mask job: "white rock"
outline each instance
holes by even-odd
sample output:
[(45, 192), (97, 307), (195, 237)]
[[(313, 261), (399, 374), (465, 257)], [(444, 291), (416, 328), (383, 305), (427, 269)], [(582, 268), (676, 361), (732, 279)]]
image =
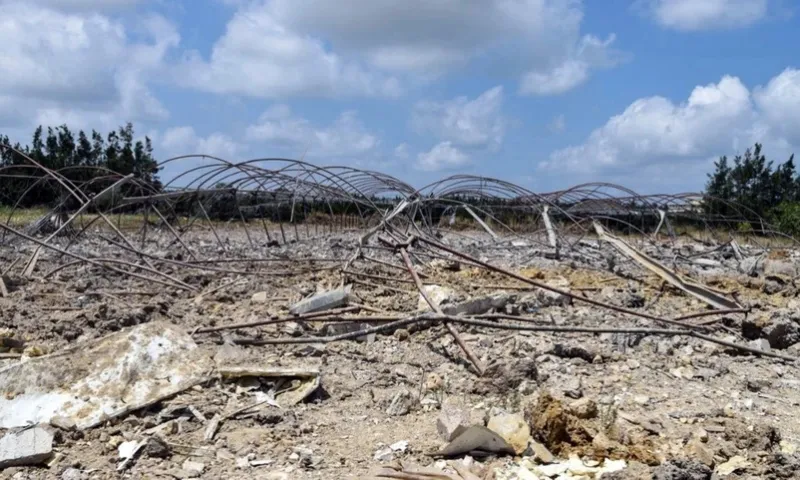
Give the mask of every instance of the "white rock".
[(44, 428), (38, 427), (34, 427), (20, 431), (7, 433), (0, 441), (0, 469), (12, 466), (37, 465), (42, 463), (49, 459), (52, 455), (53, 434)]
[(739, 456), (734, 456), (727, 461), (717, 466), (715, 470), (715, 473), (721, 476), (726, 476), (731, 474), (739, 470), (745, 469), (753, 465), (744, 458), (745, 457)]
[(268, 300), (268, 296), (267, 292), (258, 292), (254, 294), (253, 294), (251, 298), (251, 302), (254, 303), (266, 303)]
[(516, 478), (520, 480), (540, 480), (540, 478), (536, 475), (526, 468), (520, 466), (516, 472)]
[(202, 463), (196, 462), (190, 460), (186, 460), (182, 465), (182, 469), (191, 472), (196, 472), (202, 474), (206, 466)]
[(135, 455), (139, 448), (139, 441), (127, 441), (119, 444), (118, 449), (118, 455), (121, 460), (126, 460), (131, 458)]
[(403, 440), (395, 443), (389, 446), (390, 449), (395, 452), (404, 452), (408, 448), (409, 442), (405, 440)]
[[(444, 287), (437, 285), (427, 285), (423, 287), (429, 299), (437, 305), (441, 305), (450, 301), (457, 295), (454, 290), (448, 287)], [(421, 311), (430, 311), (431, 308), (421, 294), (419, 296), (417, 309)]]

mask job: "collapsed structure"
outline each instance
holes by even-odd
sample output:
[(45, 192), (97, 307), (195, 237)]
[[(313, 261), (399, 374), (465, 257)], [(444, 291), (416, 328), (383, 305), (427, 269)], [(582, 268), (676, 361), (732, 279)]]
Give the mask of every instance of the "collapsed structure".
[[(796, 239), (779, 232), (744, 206), (727, 204), (722, 216), (712, 208), (721, 202), (699, 194), (641, 195), (613, 184), (587, 184), (556, 192), (538, 193), (498, 179), (457, 174), (418, 189), (386, 174), (347, 167), (323, 167), (289, 159), (259, 159), (237, 164), (209, 156), (185, 156), (162, 162), (163, 173), (177, 172), (161, 186), (146, 185), (131, 174), (47, 170), (26, 156), (24, 164), (0, 171), (0, 179), (29, 182), (28, 196), (44, 183), (60, 192), (60, 201), (31, 218), (29, 198), (0, 199), (9, 206), (0, 222), (0, 302), (20, 294), (36, 299), (35, 285), (60, 285), (64, 300), (42, 307), (70, 317), (57, 340), (44, 336), (58, 348), (69, 346), (75, 338), (126, 329), (156, 318), (182, 326), (200, 345), (303, 347), (392, 335), (399, 340), (444, 329), (475, 380), (496, 377), (503, 352), (476, 352), (466, 335), (501, 331), (536, 332), (546, 335), (605, 335), (635, 343), (646, 337), (680, 337), (745, 354), (794, 363), (783, 336), (761, 325), (752, 336), (730, 335), (732, 327), (746, 324), (753, 307), (725, 278), (751, 279), (766, 270), (760, 289), (787, 296), (794, 295)], [(203, 307), (245, 293), (252, 305), (269, 304), (268, 310), (236, 322)], [(138, 400), (139, 409), (214, 377), (207, 370), (230, 368), (198, 362), (181, 387)], [(25, 348), (25, 334), (2, 337), (9, 361), (38, 354)], [(105, 409), (99, 400), (87, 428), (132, 411), (128, 408)], [(22, 305), (0, 314), (6, 326), (25, 331)], [(105, 327), (64, 336), (64, 328), (80, 317)], [(18, 364), (9, 364), (0, 374), (15, 379), (13, 396), (31, 394), (20, 384)], [(17, 408), (5, 427), (22, 426), (21, 402), (10, 399), (1, 408)], [(556, 322), (545, 315), (549, 306), (564, 310), (566, 317)], [(133, 305), (132, 312), (118, 311), (112, 323), (108, 310)], [(39, 411), (30, 414), (32, 423), (47, 421)], [(680, 313), (668, 296), (683, 298)], [(542, 272), (559, 269), (572, 271), (555, 276)], [(23, 368), (31, 376), (35, 363)], [(582, 285), (575, 271), (588, 278)], [(298, 325), (293, 331), (275, 326)]]

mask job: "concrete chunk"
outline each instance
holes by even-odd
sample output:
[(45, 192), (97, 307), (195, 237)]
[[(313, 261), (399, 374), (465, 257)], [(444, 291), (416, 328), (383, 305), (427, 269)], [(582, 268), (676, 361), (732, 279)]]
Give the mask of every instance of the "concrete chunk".
[(456, 435), (458, 427), (462, 427), (466, 428), (469, 424), (469, 413), (464, 406), (450, 399), (446, 399), (443, 403), (437, 422), (437, 430), (440, 436), (446, 441), (452, 441)]
[(0, 441), (0, 470), (8, 467), (17, 466), (30, 466), (42, 464), (52, 456), (53, 433), (41, 427), (33, 427), (14, 432), (7, 433)]
[(338, 289), (318, 294), (294, 304), (290, 309), (291, 314), (299, 315), (309, 313), (330, 309), (346, 305), (348, 301), (351, 285), (348, 285), (343, 288)]

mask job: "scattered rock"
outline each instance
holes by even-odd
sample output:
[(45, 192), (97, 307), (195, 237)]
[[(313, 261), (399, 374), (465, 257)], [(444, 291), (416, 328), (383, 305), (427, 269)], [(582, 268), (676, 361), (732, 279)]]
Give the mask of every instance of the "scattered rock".
[(390, 447), (385, 447), (376, 451), (373, 457), (374, 460), (382, 462), (388, 462), (394, 460), (394, 452)]
[(396, 339), (400, 341), (405, 341), (409, 339), (410, 335), (408, 330), (404, 329), (398, 329), (393, 334)]
[(596, 354), (580, 346), (568, 345), (557, 343), (554, 347), (552, 353), (556, 356), (563, 358), (579, 358), (591, 363), (596, 355)]
[(569, 406), (570, 413), (581, 419), (592, 419), (597, 417), (598, 413), (597, 404), (592, 400), (588, 398), (584, 398), (571, 403)]
[(64, 470), (60, 476), (60, 480), (84, 480), (87, 478), (86, 474), (82, 471), (76, 468), (71, 468), (71, 467)]
[(538, 380), (538, 372), (535, 360), (531, 358), (524, 358), (508, 362), (500, 360), (495, 360), (486, 367), (484, 375), (474, 383), (473, 393), (482, 395), (491, 394), (502, 394), (513, 390), (517, 390), (524, 381), (535, 382)]
[(203, 472), (205, 468), (205, 464), (186, 459), (182, 465), (182, 468), (184, 471), (196, 473), (199, 477)]
[(694, 438), (684, 447), (688, 457), (701, 463), (709, 467), (713, 467), (715, 463), (713, 452), (700, 441), (702, 440)]
[(252, 303), (256, 303), (260, 304), (267, 303), (268, 299), (268, 293), (264, 291), (260, 292), (258, 292), (252, 295), (251, 300)]
[(773, 322), (763, 329), (763, 335), (768, 340), (770, 347), (777, 349), (785, 349), (800, 342), (800, 328), (794, 320), (790, 319), (782, 319)]
[(390, 448), (393, 452), (405, 452), (409, 446), (409, 442), (407, 440), (404, 440), (396, 442), (388, 447)]
[(0, 439), (0, 470), (12, 466), (30, 466), (39, 465), (50, 459), (53, 454), (52, 443), (53, 445), (53, 433), (45, 428), (36, 426), (38, 427), (27, 428), (19, 431), (10, 431)]
[(169, 446), (164, 440), (158, 437), (149, 437), (145, 446), (145, 454), (150, 457), (159, 458), (168, 458), (171, 454), (171, 450)]
[(532, 440), (530, 443), (530, 447), (533, 453), (535, 459), (542, 463), (548, 464), (552, 463), (555, 459), (554, 455), (542, 444), (538, 442)]
[[(424, 288), (426, 294), (431, 301), (443, 308), (444, 306), (453, 302), (457, 295), (453, 289), (437, 285), (425, 285)], [(431, 309), (424, 297), (420, 293), (418, 300), (417, 309), (420, 311), (430, 311)]]
[(768, 340), (763, 338), (753, 340), (748, 343), (749, 347), (765, 352), (770, 352), (771, 350), (770, 344)]
[(487, 427), (499, 435), (514, 449), (515, 453), (520, 454), (526, 450), (530, 436), (530, 428), (521, 414), (501, 414), (493, 417), (488, 422)]
[(578, 377), (569, 380), (563, 387), (564, 395), (569, 398), (574, 399), (580, 399), (583, 395), (582, 384), (581, 379)]
[(738, 471), (745, 470), (753, 465), (742, 456), (734, 456), (727, 461), (717, 466), (714, 472), (718, 475), (723, 476), (730, 475)]
[(461, 426), (466, 427), (469, 422), (469, 413), (464, 406), (452, 399), (449, 398), (444, 400), (437, 422), (437, 430), (440, 436), (446, 441), (451, 441), (454, 437), (457, 429)]
[(345, 305), (348, 301), (351, 288), (351, 284), (342, 288), (330, 291), (324, 292), (303, 300), (293, 305), (289, 310), (291, 314), (297, 315), (330, 309)]
[(61, 416), (55, 416), (50, 419), (49, 424), (54, 427), (66, 431), (74, 431), (76, 428), (76, 422), (69, 417)]
[(653, 480), (709, 480), (712, 475), (712, 470), (707, 466), (697, 461), (685, 459), (676, 459), (665, 463), (655, 468), (652, 473)]
[(413, 396), (408, 390), (404, 389), (394, 395), (386, 412), (391, 416), (402, 416), (409, 413), (413, 404)]

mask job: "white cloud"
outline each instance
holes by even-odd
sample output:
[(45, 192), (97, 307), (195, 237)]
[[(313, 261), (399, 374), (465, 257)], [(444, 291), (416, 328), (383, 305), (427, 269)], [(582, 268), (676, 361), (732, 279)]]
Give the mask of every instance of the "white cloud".
[(216, 93), (227, 93), (266, 98), (277, 98), (292, 95), (335, 96), (342, 95), (395, 95), (400, 91), (397, 82), (391, 78), (382, 76), (366, 70), (356, 63), (346, 61), (336, 54), (327, 50), (323, 40), (293, 31), (277, 21), (271, 13), (267, 4), (254, 3), (240, 8), (227, 25), (225, 34), (215, 43), (209, 60), (203, 59), (198, 52), (189, 52), (175, 73), (177, 81), (181, 84)]
[(419, 133), (426, 133), (431, 134), (442, 140), (451, 142), (456, 145), (475, 148), (496, 148), (502, 143), (505, 131), (506, 122), (502, 115), (503, 91), (502, 86), (496, 86), (483, 93), (473, 100), (461, 96), (446, 102), (423, 101), (415, 104), (411, 122), (414, 129)]
[(418, 154), (417, 160), (415, 167), (420, 170), (431, 172), (455, 169), (463, 167), (470, 164), (470, 157), (452, 145), (451, 141), (445, 141), (436, 145), (429, 151)]
[(693, 31), (713, 29), (745, 27), (756, 23), (766, 16), (768, 9), (768, 0), (648, 0), (646, 7), (659, 24), (665, 27), (685, 31)]
[(394, 157), (401, 159), (407, 159), (410, 155), (409, 150), (409, 146), (405, 143), (401, 143), (395, 147), (394, 152)]
[(14, 118), (5, 118), (0, 128), (25, 128), (38, 123), (55, 124), (69, 122), (72, 128), (113, 128), (127, 121), (163, 120), (169, 114), (147, 86), (146, 78), (160, 68), (167, 51), (178, 44), (179, 37), (174, 27), (166, 20), (157, 16), (146, 17), (141, 23), (150, 43), (134, 43), (130, 41), (122, 24), (104, 15), (88, 12), (66, 13), (26, 3), (7, 2), (0, 5), (0, 44), (4, 46), (0, 59), (0, 97), (11, 98), (22, 115)]
[(191, 126), (182, 126), (168, 129), (156, 139), (160, 148), (159, 152), (164, 159), (181, 155), (202, 154), (218, 157), (228, 160), (234, 160), (244, 151), (244, 147), (226, 135), (218, 132), (213, 133), (205, 137), (199, 136)]
[[(403, 82), (417, 83), (448, 73), (478, 58), (488, 59), (493, 65), (523, 80), (525, 94), (549, 94), (553, 91), (560, 93), (585, 81), (594, 69), (612, 66), (622, 59), (612, 48), (613, 34), (606, 42), (581, 33), (583, 10), (581, 0), (488, 0), (484, 2), (466, 2), (451, 0), (397, 2), (393, 0), (348, 0), (345, 6), (326, 0), (262, 0), (249, 2), (225, 2), (238, 7), (223, 36), (216, 41), (208, 60), (191, 51), (175, 74), (177, 80), (199, 89), (220, 93), (233, 93), (256, 97), (277, 98), (289, 95), (338, 96), (347, 95), (399, 95)], [(539, 88), (537, 80), (543, 75), (558, 85)], [(580, 68), (580, 79), (566, 70)]]
[(293, 115), (287, 105), (277, 105), (269, 109), (261, 115), (257, 123), (246, 128), (246, 137), (248, 141), (266, 143), (287, 150), (291, 155), (298, 156), (305, 154), (311, 157), (359, 157), (374, 153), (380, 144), (379, 138), (368, 131), (355, 112), (346, 110), (331, 124), (323, 127), (314, 125), (307, 119)]
[(548, 126), (549, 130), (554, 133), (561, 133), (565, 131), (566, 127), (566, 120), (564, 114), (559, 114), (552, 120)]
[(548, 170), (593, 172), (637, 168), (647, 165), (702, 161), (721, 155), (740, 152), (758, 142), (764, 143), (774, 155), (789, 154), (794, 139), (796, 146), (798, 137), (788, 138), (788, 134), (798, 131), (790, 126), (800, 124), (798, 105), (800, 101), (800, 77), (797, 70), (788, 69), (771, 80), (766, 87), (757, 87), (752, 94), (737, 77), (725, 76), (719, 82), (695, 87), (687, 101), (679, 104), (658, 96), (643, 98), (635, 101), (620, 114), (610, 118), (606, 124), (592, 132), (584, 144), (568, 147), (555, 152), (539, 167)]
[(520, 93), (535, 95), (556, 95), (564, 93), (575, 88), (588, 80), (592, 68), (609, 67), (627, 59), (627, 55), (614, 51), (611, 46), (616, 38), (611, 34), (605, 41), (590, 35), (586, 35), (581, 40), (576, 49), (562, 62), (548, 69), (530, 71), (523, 76), (520, 87)]
[(764, 116), (770, 125), (787, 137), (795, 144), (800, 145), (800, 69), (787, 68), (779, 75), (771, 79), (765, 87), (755, 88), (753, 95), (756, 103), (762, 111)]
[[(46, 7), (55, 8), (62, 10), (84, 10), (91, 11), (112, 9), (125, 8), (130, 7), (147, 2), (149, 0), (25, 0), (30, 5), (38, 5)], [(14, 2), (14, 0), (0, 0), (0, 5)]]

